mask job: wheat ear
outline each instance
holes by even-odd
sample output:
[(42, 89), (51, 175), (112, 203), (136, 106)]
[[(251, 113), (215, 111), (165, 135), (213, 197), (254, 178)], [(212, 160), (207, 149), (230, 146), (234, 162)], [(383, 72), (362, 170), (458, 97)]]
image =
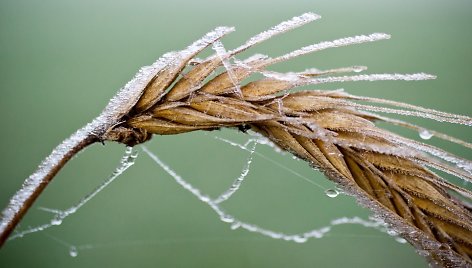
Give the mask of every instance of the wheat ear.
[[(149, 140), (153, 134), (166, 135), (201, 130), (212, 130), (226, 127), (250, 129), (267, 137), (281, 148), (292, 153), (323, 172), (347, 193), (355, 196), (360, 204), (369, 208), (411, 244), (434, 265), (447, 266), (472, 266), (472, 215), (469, 203), (472, 193), (468, 190), (450, 183), (426, 168), (431, 167), (451, 173), (469, 182), (472, 180), (470, 161), (459, 158), (437, 148), (401, 137), (375, 126), (373, 122), (382, 121), (419, 130), (418, 126), (378, 115), (371, 112), (396, 113), (467, 125), (472, 125), (471, 117), (445, 113), (411, 105), (385, 100), (350, 95), (341, 91), (308, 91), (290, 92), (293, 88), (304, 85), (351, 81), (394, 80), (421, 80), (435, 78), (426, 74), (380, 74), (339, 76), (340, 73), (364, 71), (366, 67), (356, 66), (322, 71), (313, 69), (297, 73), (278, 73), (265, 70), (268, 66), (313, 52), (329, 48), (387, 39), (389, 35), (377, 33), (346, 38), (311, 45), (275, 58), (259, 55), (243, 60), (234, 58), (241, 52), (271, 37), (319, 18), (317, 14), (307, 13), (280, 24), (250, 39), (240, 47), (227, 51), (219, 39), (234, 29), (225, 27), (218, 28), (184, 50), (167, 54), (151, 66), (145, 68), (119, 92), (99, 118), (80, 130), (56, 149), (35, 174), (28, 178), (23, 189), (16, 194), (3, 214), (0, 229), (3, 242), (47, 183), (72, 155), (93, 142), (108, 140), (132, 146)], [(210, 45), (216, 54), (203, 60), (195, 59), (199, 52)], [(472, 148), (470, 144), (440, 133), (430, 132), (438, 137)], [(263, 74), (265, 78), (247, 83), (243, 82), (254, 73)], [(388, 105), (395, 108), (386, 108), (375, 104)]]

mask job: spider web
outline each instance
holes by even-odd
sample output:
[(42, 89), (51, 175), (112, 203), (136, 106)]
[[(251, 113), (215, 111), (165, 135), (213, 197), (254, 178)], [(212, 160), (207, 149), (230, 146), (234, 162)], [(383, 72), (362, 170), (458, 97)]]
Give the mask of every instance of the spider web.
[[(304, 175), (290, 167), (273, 159), (273, 155), (266, 155), (263, 149), (269, 149), (278, 153), (282, 158), (290, 158), (289, 154), (282, 151), (267, 139), (254, 133), (249, 133), (244, 141), (238, 142), (219, 134), (203, 134), (205, 138), (217, 143), (221, 146), (245, 153), (245, 160), (232, 163), (241, 167), (239, 174), (230, 180), (225, 189), (216, 194), (211, 195), (191, 184), (191, 179), (180, 175), (172, 166), (167, 164), (151, 149), (145, 146), (141, 146), (144, 156), (151, 158), (160, 171), (156, 175), (152, 175), (153, 179), (164, 180), (171, 178), (191, 195), (209, 207), (215, 215), (215, 219), (227, 224), (229, 230), (242, 230), (254, 233), (264, 237), (298, 243), (303, 243), (311, 239), (319, 239), (329, 236), (346, 236), (369, 237), (368, 234), (333, 234), (335, 227), (342, 225), (356, 225), (375, 229), (382, 233), (387, 233), (400, 243), (407, 243), (404, 239), (398, 237), (396, 233), (389, 230), (383, 222), (376, 219), (364, 219), (356, 216), (352, 217), (338, 217), (331, 220), (326, 225), (316, 226), (301, 232), (288, 232), (275, 229), (239, 217), (237, 212), (225, 208), (226, 203), (237, 197), (241, 191), (247, 190), (246, 183), (259, 178), (250, 176), (254, 165), (261, 161), (269, 162), (275, 169), (282, 170), (292, 178), (300, 181), (316, 194), (325, 194), (330, 199), (344, 195), (337, 188), (325, 186)], [(62, 210), (51, 208), (39, 207), (40, 210), (53, 214), (52, 218), (48, 222), (34, 227), (30, 227), (16, 232), (11, 236), (10, 240), (16, 240), (31, 234), (39, 232), (67, 248), (71, 257), (77, 257), (81, 251), (91, 250), (100, 248), (127, 247), (151, 245), (163, 245), (180, 241), (196, 241), (207, 242), (238, 238), (205, 237), (195, 238), (167, 238), (160, 240), (129, 240), (106, 242), (77, 244), (46, 232), (47, 229), (58, 227), (70, 216), (76, 213), (93, 198), (114, 181), (130, 167), (135, 164), (138, 149), (127, 148), (116, 170), (95, 189), (69, 208)], [(293, 162), (299, 160), (293, 157)], [(246, 236), (240, 239), (248, 239)]]

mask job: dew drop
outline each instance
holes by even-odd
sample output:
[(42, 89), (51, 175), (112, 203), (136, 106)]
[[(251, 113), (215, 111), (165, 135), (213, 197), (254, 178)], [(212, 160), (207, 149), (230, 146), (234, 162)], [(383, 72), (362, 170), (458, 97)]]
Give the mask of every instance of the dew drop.
[(222, 215), (220, 218), (221, 221), (228, 223), (232, 223), (234, 222), (234, 218), (228, 215)]
[(77, 257), (78, 253), (78, 251), (76, 247), (75, 246), (71, 246), (69, 250), (69, 255), (72, 257)]
[(200, 199), (202, 201), (206, 203), (207, 203), (211, 200), (210, 197), (206, 196), (201, 196)]
[(407, 239), (406, 241), (405, 239), (400, 237), (396, 237), (395, 240), (399, 243), (403, 244), (407, 243)]
[(231, 225), (231, 229), (234, 230), (235, 230), (241, 227), (241, 224), (239, 222), (235, 222)]
[(353, 72), (354, 72), (358, 73), (366, 70), (367, 68), (364, 66), (353, 66), (352, 68)]
[(387, 234), (389, 234), (391, 236), (397, 236), (398, 234), (395, 230), (389, 229), (387, 230)]
[(293, 239), (291, 236), (283, 236), (280, 238), (286, 241), (289, 241)]
[(423, 139), (425, 140), (429, 140), (433, 135), (431, 132), (425, 129), (421, 129), (419, 132), (419, 136)]
[(52, 224), (50, 225), (56, 225), (56, 226), (61, 224), (62, 223), (62, 219), (58, 218), (53, 218), (55, 219), (52, 219), (50, 223)]
[(328, 189), (324, 191), (326, 192), (325, 193), (328, 197), (333, 198), (338, 196), (339, 194), (339, 192), (335, 189)]
[(307, 239), (306, 237), (297, 235), (298, 236), (294, 236), (293, 239), (293, 241), (297, 243), (304, 243), (308, 240)]

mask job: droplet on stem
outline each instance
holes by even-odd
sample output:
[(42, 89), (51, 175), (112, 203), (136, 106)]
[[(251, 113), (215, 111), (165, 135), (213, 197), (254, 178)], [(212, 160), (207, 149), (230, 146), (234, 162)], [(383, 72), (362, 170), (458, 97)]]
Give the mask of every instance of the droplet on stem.
[(78, 251), (76, 247), (75, 246), (71, 246), (69, 250), (69, 255), (72, 257), (76, 257), (78, 255)]
[(236, 229), (240, 228), (241, 224), (239, 222), (235, 222), (231, 225), (231, 229), (233, 230), (237, 230)]
[(398, 234), (395, 230), (389, 229), (388, 228), (387, 233), (388, 235), (393, 236), (397, 236)]
[(354, 72), (358, 73), (363, 71), (367, 69), (367, 67), (363, 66), (353, 66), (352, 68), (353, 72)]
[(305, 243), (308, 239), (304, 236), (300, 236), (298, 235), (294, 237), (293, 240), (294, 242), (299, 243)]
[(403, 239), (405, 238), (400, 237), (396, 237), (395, 240), (399, 243), (403, 244), (407, 243), (407, 240)]
[(56, 217), (52, 219), (50, 223), (53, 225), (57, 225), (56, 226), (61, 224), (62, 223), (62, 219), (58, 217)]
[(425, 140), (429, 140), (433, 135), (431, 132), (425, 129), (421, 129), (419, 132), (419, 136), (423, 139)]
[(326, 192), (325, 193), (328, 197), (333, 198), (338, 196), (339, 194), (339, 192), (335, 189), (328, 189), (324, 191)]
[(226, 223), (232, 223), (234, 222), (234, 218), (228, 215), (222, 215), (220, 218), (220, 220)]

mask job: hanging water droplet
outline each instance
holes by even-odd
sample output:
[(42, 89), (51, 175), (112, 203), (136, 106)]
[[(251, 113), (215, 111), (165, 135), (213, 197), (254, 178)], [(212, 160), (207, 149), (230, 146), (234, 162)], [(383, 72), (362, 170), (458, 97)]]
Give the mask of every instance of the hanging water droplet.
[(353, 66), (352, 68), (353, 72), (354, 72), (358, 73), (363, 71), (367, 69), (367, 67), (363, 66)]
[(333, 198), (338, 196), (339, 194), (339, 192), (335, 189), (328, 189), (324, 191), (326, 192), (325, 193), (328, 197)]
[(62, 219), (58, 217), (56, 217), (52, 219), (50, 223), (53, 225), (60, 225), (62, 223)]
[(403, 244), (407, 243), (407, 240), (403, 239), (405, 238), (400, 237), (396, 237), (395, 240), (399, 243)]
[(387, 234), (389, 234), (391, 236), (397, 236), (398, 234), (395, 230), (389, 229), (387, 230)]
[(239, 222), (235, 222), (231, 225), (231, 229), (234, 230), (235, 230), (241, 227), (241, 223)]
[(71, 246), (69, 250), (69, 255), (72, 257), (77, 257), (78, 253), (78, 251), (76, 247), (75, 246)]
[(301, 236), (297, 235), (293, 237), (293, 241), (297, 243), (305, 243), (307, 240), (307, 238), (303, 236)]
[(222, 215), (220, 218), (221, 221), (228, 223), (232, 223), (234, 222), (234, 218), (228, 215)]
[(431, 132), (425, 129), (421, 129), (419, 132), (419, 136), (423, 139), (427, 140), (431, 138), (434, 135)]
[(211, 200), (209, 196), (201, 196), (200, 199), (202, 201), (206, 203), (207, 203)]

